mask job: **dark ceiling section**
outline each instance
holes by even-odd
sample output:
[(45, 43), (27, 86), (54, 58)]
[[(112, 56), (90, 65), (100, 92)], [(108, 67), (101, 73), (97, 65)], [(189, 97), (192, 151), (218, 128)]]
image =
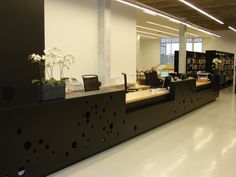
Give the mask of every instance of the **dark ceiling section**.
[(180, 18), (195, 24), (214, 31), (228, 29), (228, 26), (232, 26), (232, 27), (236, 28), (236, 0), (186, 0), (189, 2), (193, 4), (203, 10), (222, 21), (226, 24), (222, 25), (206, 16), (191, 8), (177, 0), (137, 0), (137, 1), (152, 7)]

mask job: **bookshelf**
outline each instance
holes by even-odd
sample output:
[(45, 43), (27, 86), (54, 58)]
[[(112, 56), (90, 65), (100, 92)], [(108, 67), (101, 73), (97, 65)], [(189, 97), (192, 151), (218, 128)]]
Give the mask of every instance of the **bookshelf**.
[[(210, 50), (206, 51), (206, 62), (207, 60), (206, 68), (207, 72), (216, 73), (214, 74), (219, 74), (220, 78), (220, 82), (221, 88), (226, 88), (224, 87), (232, 86), (234, 78), (234, 54), (225, 52), (217, 51), (213, 50)], [(221, 61), (221, 62), (218, 67), (219, 68), (215, 68), (215, 64), (213, 62), (214, 59), (217, 59)]]
[[(187, 51), (186, 54), (186, 73), (189, 74), (195, 74), (199, 71), (201, 71), (205, 72), (206, 70), (206, 55), (205, 53), (197, 52), (193, 52)], [(179, 51), (175, 51), (175, 72), (179, 73)]]

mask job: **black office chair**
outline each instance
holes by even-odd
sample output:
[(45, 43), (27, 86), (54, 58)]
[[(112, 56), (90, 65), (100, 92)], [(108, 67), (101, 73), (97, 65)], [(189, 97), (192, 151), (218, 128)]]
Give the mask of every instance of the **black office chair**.
[(150, 71), (146, 71), (144, 72), (145, 78), (145, 85), (151, 85), (150, 82)]
[(170, 86), (172, 76), (168, 76), (166, 77), (165, 77), (163, 85), (163, 88), (169, 88)]
[(90, 74), (86, 75), (82, 75), (84, 86), (84, 88), (85, 92), (99, 90), (99, 85), (100, 87), (101, 83), (98, 79), (98, 76), (93, 74)]
[(158, 88), (162, 87), (162, 80), (160, 79), (158, 79), (157, 72), (156, 71), (152, 71), (149, 73), (150, 77), (150, 84), (151, 88)]

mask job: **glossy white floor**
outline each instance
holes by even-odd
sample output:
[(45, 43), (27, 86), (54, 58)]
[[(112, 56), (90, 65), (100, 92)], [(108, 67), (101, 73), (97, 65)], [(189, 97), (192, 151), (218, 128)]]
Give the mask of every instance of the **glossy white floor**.
[(98, 155), (52, 175), (49, 177), (236, 177), (236, 172), (235, 168), (236, 160), (236, 97), (229, 88), (222, 91), (219, 99), (203, 107), (176, 120), (138, 137)]

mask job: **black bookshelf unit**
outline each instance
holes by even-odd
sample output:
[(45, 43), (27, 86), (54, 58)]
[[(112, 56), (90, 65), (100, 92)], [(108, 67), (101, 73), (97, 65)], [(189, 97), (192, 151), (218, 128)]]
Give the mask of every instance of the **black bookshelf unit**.
[[(195, 74), (199, 71), (201, 71), (205, 72), (206, 70), (206, 55), (205, 53), (197, 52), (193, 52), (187, 51), (186, 54), (186, 74)], [(175, 51), (175, 72), (179, 73), (179, 51)]]
[[(208, 50), (210, 51), (206, 51), (207, 66), (206, 68), (207, 72), (218, 74), (220, 75), (220, 82), (221, 88), (225, 88), (233, 85), (234, 75), (234, 54), (225, 52), (218, 51), (212, 50)], [(215, 73), (216, 71), (214, 70), (215, 66), (213, 62), (214, 59), (217, 59), (221, 61), (217, 70), (218, 70), (217, 73)]]

